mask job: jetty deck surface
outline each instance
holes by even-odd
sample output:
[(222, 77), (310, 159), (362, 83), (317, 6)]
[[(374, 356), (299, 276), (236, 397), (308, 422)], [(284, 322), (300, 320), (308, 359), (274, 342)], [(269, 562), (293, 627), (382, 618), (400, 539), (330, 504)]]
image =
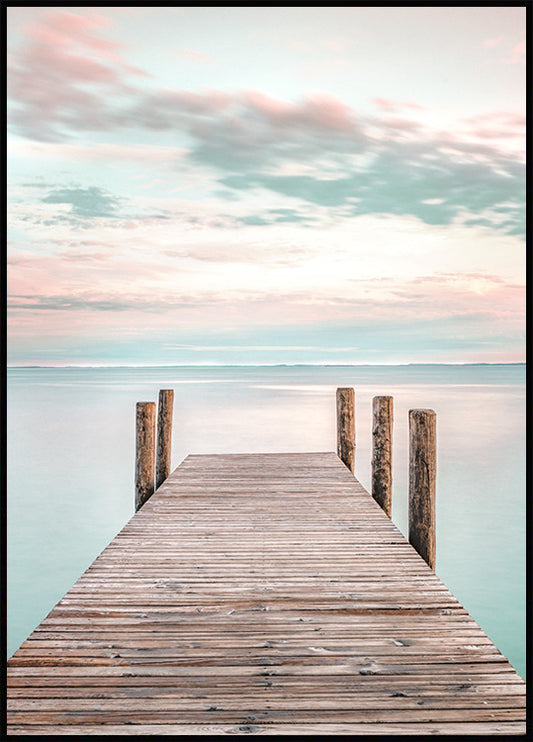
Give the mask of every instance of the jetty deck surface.
[(334, 453), (190, 455), (133, 517), (8, 662), (8, 732), (12, 734), (373, 734), (525, 734), (525, 683), (478, 626)]

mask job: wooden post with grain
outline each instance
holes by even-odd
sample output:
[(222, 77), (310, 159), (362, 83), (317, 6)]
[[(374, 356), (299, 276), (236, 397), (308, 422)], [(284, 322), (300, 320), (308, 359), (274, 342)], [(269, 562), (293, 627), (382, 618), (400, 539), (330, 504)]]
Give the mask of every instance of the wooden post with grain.
[(412, 545), (434, 571), (435, 567), (436, 537), (435, 534), (435, 496), (436, 474), (436, 413), (429, 409), (410, 409), (409, 415), (409, 541)]
[(337, 435), (337, 454), (350, 471), (354, 474), (355, 444), (355, 393), (352, 387), (346, 388), (337, 388), (336, 393)]
[(372, 451), (372, 495), (390, 519), (392, 510), (392, 440), (393, 418), (393, 396), (375, 396), (373, 400)]
[(171, 453), (172, 425), (174, 394), (174, 390), (170, 389), (159, 390), (157, 426), (156, 467), (155, 489), (157, 490), (160, 486), (169, 476), (171, 469)]
[(155, 466), (156, 413), (156, 402), (138, 402), (136, 406), (136, 453), (135, 476), (135, 511), (139, 510), (154, 492)]

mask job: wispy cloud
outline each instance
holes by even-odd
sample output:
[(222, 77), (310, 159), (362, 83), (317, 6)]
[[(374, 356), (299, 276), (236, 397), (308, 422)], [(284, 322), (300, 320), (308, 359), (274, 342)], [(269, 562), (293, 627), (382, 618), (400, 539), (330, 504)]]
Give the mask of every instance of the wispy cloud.
[(500, 277), (478, 272), (462, 276), (442, 273), (405, 282), (392, 279), (354, 282), (350, 293), (339, 297), (324, 290), (303, 290), (290, 292), (248, 291), (230, 292), (222, 290), (200, 293), (183, 290), (155, 295), (85, 291), (44, 294), (40, 292), (16, 294), (10, 298), (10, 326), (19, 339), (12, 349), (16, 359), (18, 345), (31, 340), (33, 358), (40, 357), (40, 346), (57, 347), (57, 334), (64, 336), (64, 324), (66, 320), (77, 330), (67, 342), (69, 357), (88, 358), (101, 356), (101, 348), (113, 344), (115, 357), (145, 360), (147, 353), (161, 362), (220, 362), (276, 360), (280, 362), (297, 360), (364, 361), (419, 359), (520, 360), (524, 335), (525, 287), (503, 281)]
[(289, 293), (282, 291), (273, 293), (271, 288), (250, 290), (230, 291), (214, 288), (199, 293), (180, 286), (173, 295), (167, 290), (161, 290), (157, 296), (129, 290), (125, 286), (117, 293), (81, 289), (76, 293), (11, 293), (8, 306), (12, 310), (25, 310), (121, 312), (130, 311), (169, 314), (172, 323), (174, 311), (188, 308), (196, 312), (205, 307), (246, 308), (247, 317), (240, 318), (247, 323), (260, 320), (265, 311), (282, 316), (289, 310), (290, 319), (351, 320), (358, 318), (367, 322), (393, 316), (397, 319), (411, 320), (415, 318), (436, 319), (473, 316), (478, 319), (503, 318), (522, 321), (525, 308), (524, 286), (507, 282), (496, 276), (480, 273), (460, 275), (444, 274), (422, 276), (410, 281), (391, 279), (370, 279), (353, 281), (350, 292), (344, 290), (338, 295), (324, 288), (311, 291), (309, 288)]

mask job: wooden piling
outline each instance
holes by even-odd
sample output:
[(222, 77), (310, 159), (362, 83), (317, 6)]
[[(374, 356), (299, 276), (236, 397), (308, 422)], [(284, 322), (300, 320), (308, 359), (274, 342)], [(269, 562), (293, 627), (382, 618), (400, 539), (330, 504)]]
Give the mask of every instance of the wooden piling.
[(152, 402), (138, 402), (136, 406), (136, 453), (135, 508), (136, 512), (147, 501), (154, 491), (155, 465), (156, 414), (156, 404)]
[(337, 454), (346, 466), (354, 473), (355, 445), (355, 393), (353, 388), (337, 388), (336, 393), (337, 435)]
[(159, 390), (157, 426), (156, 470), (155, 490), (168, 478), (171, 470), (171, 448), (174, 390), (171, 389)]
[(392, 440), (393, 418), (393, 396), (375, 396), (373, 401), (372, 450), (372, 495), (390, 519), (392, 510)]
[(436, 472), (436, 413), (429, 409), (411, 409), (409, 413), (409, 541), (434, 571), (436, 546), (435, 529), (435, 494)]

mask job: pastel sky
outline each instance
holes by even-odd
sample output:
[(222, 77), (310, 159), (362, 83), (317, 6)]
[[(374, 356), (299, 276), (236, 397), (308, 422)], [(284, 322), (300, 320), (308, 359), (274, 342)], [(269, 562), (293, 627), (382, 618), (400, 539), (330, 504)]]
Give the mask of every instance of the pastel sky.
[(521, 362), (525, 354), (525, 6), (421, 7), (218, 8), (8, 7), (8, 363), (15, 365), (145, 365), (203, 363), (326, 363)]

